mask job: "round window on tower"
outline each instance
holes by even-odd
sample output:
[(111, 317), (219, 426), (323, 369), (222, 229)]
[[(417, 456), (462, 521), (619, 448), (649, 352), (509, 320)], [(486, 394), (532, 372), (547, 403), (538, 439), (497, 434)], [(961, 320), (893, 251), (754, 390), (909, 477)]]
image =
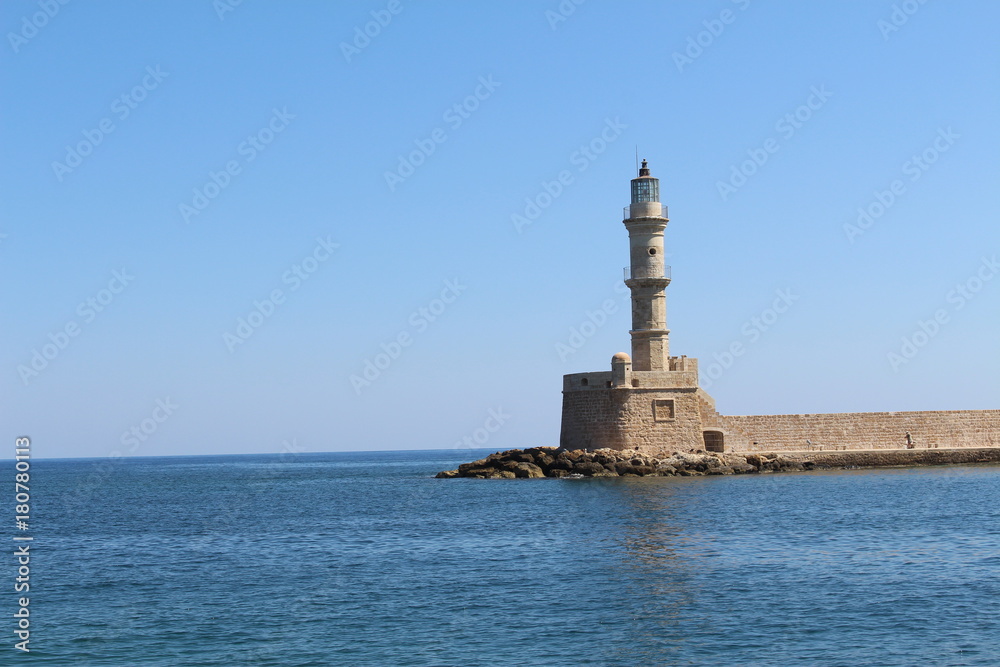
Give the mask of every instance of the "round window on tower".
[(650, 256), (655, 256), (657, 253), (657, 251), (655, 247), (652, 247), (648, 249), (648, 252)]

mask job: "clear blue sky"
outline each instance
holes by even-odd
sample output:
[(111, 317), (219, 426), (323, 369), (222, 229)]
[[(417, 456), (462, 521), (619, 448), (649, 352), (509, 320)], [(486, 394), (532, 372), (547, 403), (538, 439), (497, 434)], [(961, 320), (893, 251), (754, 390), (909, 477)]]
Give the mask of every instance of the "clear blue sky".
[[(70, 2), (45, 17), (46, 2), (7, 0), (0, 5), (0, 119), (3, 160), (0, 199), (2, 436), (31, 435), (36, 457), (277, 452), (284, 441), (303, 451), (444, 448), (499, 425), (482, 445), (497, 449), (558, 443), (562, 374), (608, 368), (612, 353), (629, 349), (627, 301), (618, 290), (629, 248), (621, 218), (637, 151), (649, 160), (671, 212), (666, 244), (675, 278), (667, 293), (672, 352), (700, 358), (705, 382), (726, 414), (1000, 408), (1000, 277), (991, 259), (1000, 254), (997, 198), (1000, 102), (1000, 5), (985, 1), (906, 3), (826, 1), (585, 2), (563, 17), (557, 0), (505, 2), (243, 2), (226, 12), (209, 0), (112, 3)], [(401, 334), (407, 343), (368, 386), (350, 380)], [(526, 198), (542, 204), (532, 222), (517, 229), (511, 215), (525, 215)], [(610, 298), (608, 321), (571, 337)], [(794, 297), (782, 314), (768, 313), (781, 289)], [(261, 325), (234, 344), (240, 317)], [(551, 199), (543, 186), (565, 172), (561, 192)], [(877, 214), (858, 227), (859, 207)], [(417, 167), (399, 166), (415, 150)]]

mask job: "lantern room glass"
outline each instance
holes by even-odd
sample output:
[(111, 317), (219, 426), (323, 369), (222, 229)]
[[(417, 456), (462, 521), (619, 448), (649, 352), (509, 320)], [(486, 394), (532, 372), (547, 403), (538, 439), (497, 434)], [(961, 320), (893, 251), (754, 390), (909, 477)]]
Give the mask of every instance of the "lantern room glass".
[(631, 199), (632, 203), (649, 202), (659, 202), (659, 180), (655, 178), (638, 178), (631, 181), (632, 198)]

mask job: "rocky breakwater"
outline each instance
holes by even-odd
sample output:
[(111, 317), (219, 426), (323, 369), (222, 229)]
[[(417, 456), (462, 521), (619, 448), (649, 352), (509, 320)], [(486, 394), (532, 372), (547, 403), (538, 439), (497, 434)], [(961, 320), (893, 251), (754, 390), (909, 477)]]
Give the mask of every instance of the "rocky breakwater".
[(643, 455), (633, 452), (604, 449), (592, 451), (539, 447), (495, 453), (483, 459), (461, 465), (455, 470), (438, 473), (437, 478), (465, 477), (487, 479), (586, 477), (674, 476), (722, 475), (811, 469), (812, 465), (773, 454), (749, 454), (745, 455), (701, 452), (675, 452), (657, 457)]
[(1000, 447), (915, 450), (873, 450), (766, 453), (717, 453), (701, 451), (664, 453), (658, 456), (643, 455), (633, 452), (604, 449), (591, 451), (581, 450), (567, 450), (551, 447), (537, 447), (495, 453), (477, 461), (460, 465), (457, 469), (438, 473), (437, 478), (454, 478), (461, 477), (487, 479), (586, 477), (677, 476), (723, 475), (828, 469), (850, 469), (855, 468), (1000, 463)]

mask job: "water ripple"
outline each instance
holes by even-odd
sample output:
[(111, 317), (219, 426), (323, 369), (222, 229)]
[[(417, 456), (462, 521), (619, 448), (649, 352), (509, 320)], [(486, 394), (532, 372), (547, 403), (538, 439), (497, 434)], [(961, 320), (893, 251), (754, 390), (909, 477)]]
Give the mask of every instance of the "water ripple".
[(92, 470), (93, 461), (39, 461), (34, 488), (45, 525), (33, 548), (32, 656), (38, 664), (79, 665), (894, 665), (994, 665), (1000, 663), (994, 603), (1000, 593), (1000, 467), (936, 468), (715, 478), (544, 480), (434, 480), (430, 475), (476, 455), (468, 452), (299, 455), (292, 461), (263, 456), (138, 459), (119, 463), (99, 497), (81, 506), (73, 493)]

